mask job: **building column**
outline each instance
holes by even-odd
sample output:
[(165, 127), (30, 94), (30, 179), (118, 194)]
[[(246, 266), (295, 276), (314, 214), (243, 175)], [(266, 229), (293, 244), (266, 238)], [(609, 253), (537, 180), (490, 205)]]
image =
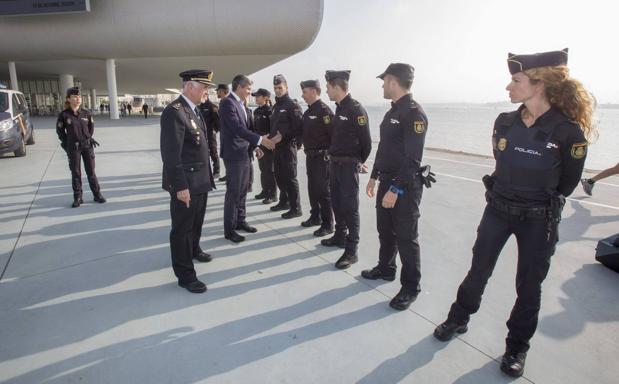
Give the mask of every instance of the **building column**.
[(106, 66), (107, 82), (109, 99), (110, 111), (110, 119), (119, 119), (118, 98), (117, 93), (117, 89), (115, 67), (115, 59), (106, 59)]
[(91, 109), (93, 112), (94, 114), (94, 110), (99, 108), (99, 104), (97, 102), (97, 97), (96, 90), (94, 87), (91, 91), (92, 104)]
[(11, 89), (18, 91), (18, 83), (16, 69), (15, 62), (9, 62), (8, 64), (9, 68), (10, 80), (10, 85)]
[(74, 80), (73, 75), (69, 74), (60, 74), (59, 77), (60, 94), (64, 97), (66, 96), (66, 93), (68, 89), (74, 87)]

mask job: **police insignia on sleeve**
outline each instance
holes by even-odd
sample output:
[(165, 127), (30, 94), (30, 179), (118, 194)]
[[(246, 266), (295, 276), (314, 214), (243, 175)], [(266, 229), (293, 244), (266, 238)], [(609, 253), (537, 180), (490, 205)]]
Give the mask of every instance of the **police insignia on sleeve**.
[(323, 117), (324, 124), (330, 124), (331, 120), (329, 115), (327, 115)]
[(358, 124), (362, 126), (367, 124), (367, 120), (365, 116), (358, 116), (357, 118)]
[(507, 139), (505, 138), (500, 138), (497, 145), (498, 150), (503, 151), (506, 149), (507, 143)]
[(575, 159), (580, 159), (584, 158), (587, 152), (587, 144), (588, 143), (585, 142), (581, 143), (576, 143), (572, 145), (571, 152), (571, 156)]
[(414, 121), (413, 127), (415, 132), (415, 133), (420, 134), (424, 132), (425, 130), (425, 125), (423, 121)]
[(57, 128), (61, 128), (63, 127), (63, 123), (60, 121), (58, 121), (57, 126)]

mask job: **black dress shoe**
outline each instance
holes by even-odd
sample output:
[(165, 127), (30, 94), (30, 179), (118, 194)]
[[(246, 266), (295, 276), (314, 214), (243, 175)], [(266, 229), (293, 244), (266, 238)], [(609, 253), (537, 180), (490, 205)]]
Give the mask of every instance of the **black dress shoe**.
[(268, 194), (264, 191), (262, 191), (262, 192), (254, 196), (255, 199), (259, 199), (258, 200), (267, 198)]
[(254, 227), (249, 225), (247, 222), (244, 222), (236, 225), (236, 230), (242, 230), (249, 233), (255, 233), (257, 232), (257, 228)]
[(310, 217), (308, 220), (301, 222), (301, 226), (306, 227), (318, 226), (322, 224), (322, 220), (320, 218), (314, 217)]
[(393, 308), (397, 310), (405, 310), (409, 308), (412, 303), (416, 300), (418, 293), (416, 290), (412, 290), (404, 287), (403, 286), (396, 296), (390, 301), (389, 305)]
[(346, 269), (350, 267), (350, 266), (358, 261), (358, 257), (357, 254), (349, 251), (345, 251), (343, 255), (339, 258), (335, 264), (336, 269)]
[(279, 203), (271, 207), (270, 208), (271, 211), (275, 211), (290, 210), (290, 206), (288, 203), (284, 204)]
[(79, 198), (75, 198), (72, 204), (72, 207), (75, 208), (79, 207), (82, 203), (83, 205), (83, 200), (80, 196)]
[(219, 178), (218, 181), (222, 182), (226, 181), (226, 175), (223, 175), (225, 176)]
[(333, 233), (334, 232), (333, 229), (329, 228), (322, 227), (313, 232), (313, 235), (317, 237), (322, 237)]
[(94, 201), (98, 203), (105, 203), (106, 201), (106, 200), (101, 194), (94, 196)]
[(388, 281), (394, 281), (395, 279), (395, 273), (386, 273), (382, 271), (379, 267), (375, 267), (370, 270), (364, 270), (361, 272), (361, 276), (366, 279), (375, 280), (380, 279)]
[(212, 255), (200, 250), (200, 251), (194, 253), (194, 259), (200, 262), (210, 262), (212, 259)]
[(518, 353), (507, 352), (503, 355), (500, 367), (501, 371), (502, 371), (509, 376), (514, 377), (519, 377), (523, 375), (525, 363), (526, 355), (524, 352)]
[(468, 331), (468, 328), (466, 324), (459, 324), (455, 322), (450, 320), (446, 320), (446, 321), (437, 326), (434, 331), (434, 335), (438, 340), (443, 341), (448, 341), (452, 339), (456, 334), (462, 334)]
[(321, 240), (321, 245), (329, 247), (334, 247), (345, 248), (346, 244), (346, 240), (345, 238), (335, 235), (330, 238)]
[(234, 231), (228, 234), (225, 234), (225, 238), (235, 243), (239, 243), (245, 240), (245, 237), (238, 234), (238, 233)]
[(282, 214), (281, 217), (285, 219), (290, 219), (302, 216), (302, 211), (300, 210), (292, 210), (292, 209)]
[(262, 204), (270, 204), (274, 203), (278, 201), (276, 197), (268, 197), (263, 200), (262, 199)]
[(187, 289), (189, 292), (194, 293), (202, 293), (206, 292), (207, 288), (205, 284), (198, 280), (197, 280), (187, 283), (183, 283), (179, 282), (178, 285), (183, 288)]

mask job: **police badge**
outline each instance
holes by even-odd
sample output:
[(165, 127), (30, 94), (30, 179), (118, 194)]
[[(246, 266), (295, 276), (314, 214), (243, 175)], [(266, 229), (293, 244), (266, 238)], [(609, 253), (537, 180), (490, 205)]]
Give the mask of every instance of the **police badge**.
[(581, 143), (576, 143), (572, 145), (571, 152), (571, 156), (575, 159), (581, 159), (585, 157), (587, 150), (587, 144), (588, 143), (585, 142)]
[(365, 116), (359, 116), (357, 117), (358, 123), (359, 125), (363, 126), (367, 124), (367, 120)]
[(498, 150), (503, 151), (506, 149), (507, 142), (506, 138), (500, 138), (498, 143), (497, 146)]
[(414, 121), (414, 129), (415, 133), (420, 134), (424, 132), (425, 130), (425, 125), (423, 121)]
[(329, 115), (327, 115), (323, 117), (324, 124), (328, 124), (326, 125), (330, 124), (331, 120)]

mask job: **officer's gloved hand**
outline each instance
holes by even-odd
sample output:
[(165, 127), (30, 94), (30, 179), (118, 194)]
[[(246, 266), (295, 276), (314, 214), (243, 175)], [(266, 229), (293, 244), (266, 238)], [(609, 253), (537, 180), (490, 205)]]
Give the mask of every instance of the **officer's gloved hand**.
[(419, 175), (421, 178), (423, 185), (427, 188), (431, 188), (432, 184), (436, 182), (435, 173), (431, 172), (431, 167), (430, 165), (426, 165), (419, 168)]
[(93, 138), (90, 139), (91, 145), (94, 149), (95, 148), (101, 145)]

